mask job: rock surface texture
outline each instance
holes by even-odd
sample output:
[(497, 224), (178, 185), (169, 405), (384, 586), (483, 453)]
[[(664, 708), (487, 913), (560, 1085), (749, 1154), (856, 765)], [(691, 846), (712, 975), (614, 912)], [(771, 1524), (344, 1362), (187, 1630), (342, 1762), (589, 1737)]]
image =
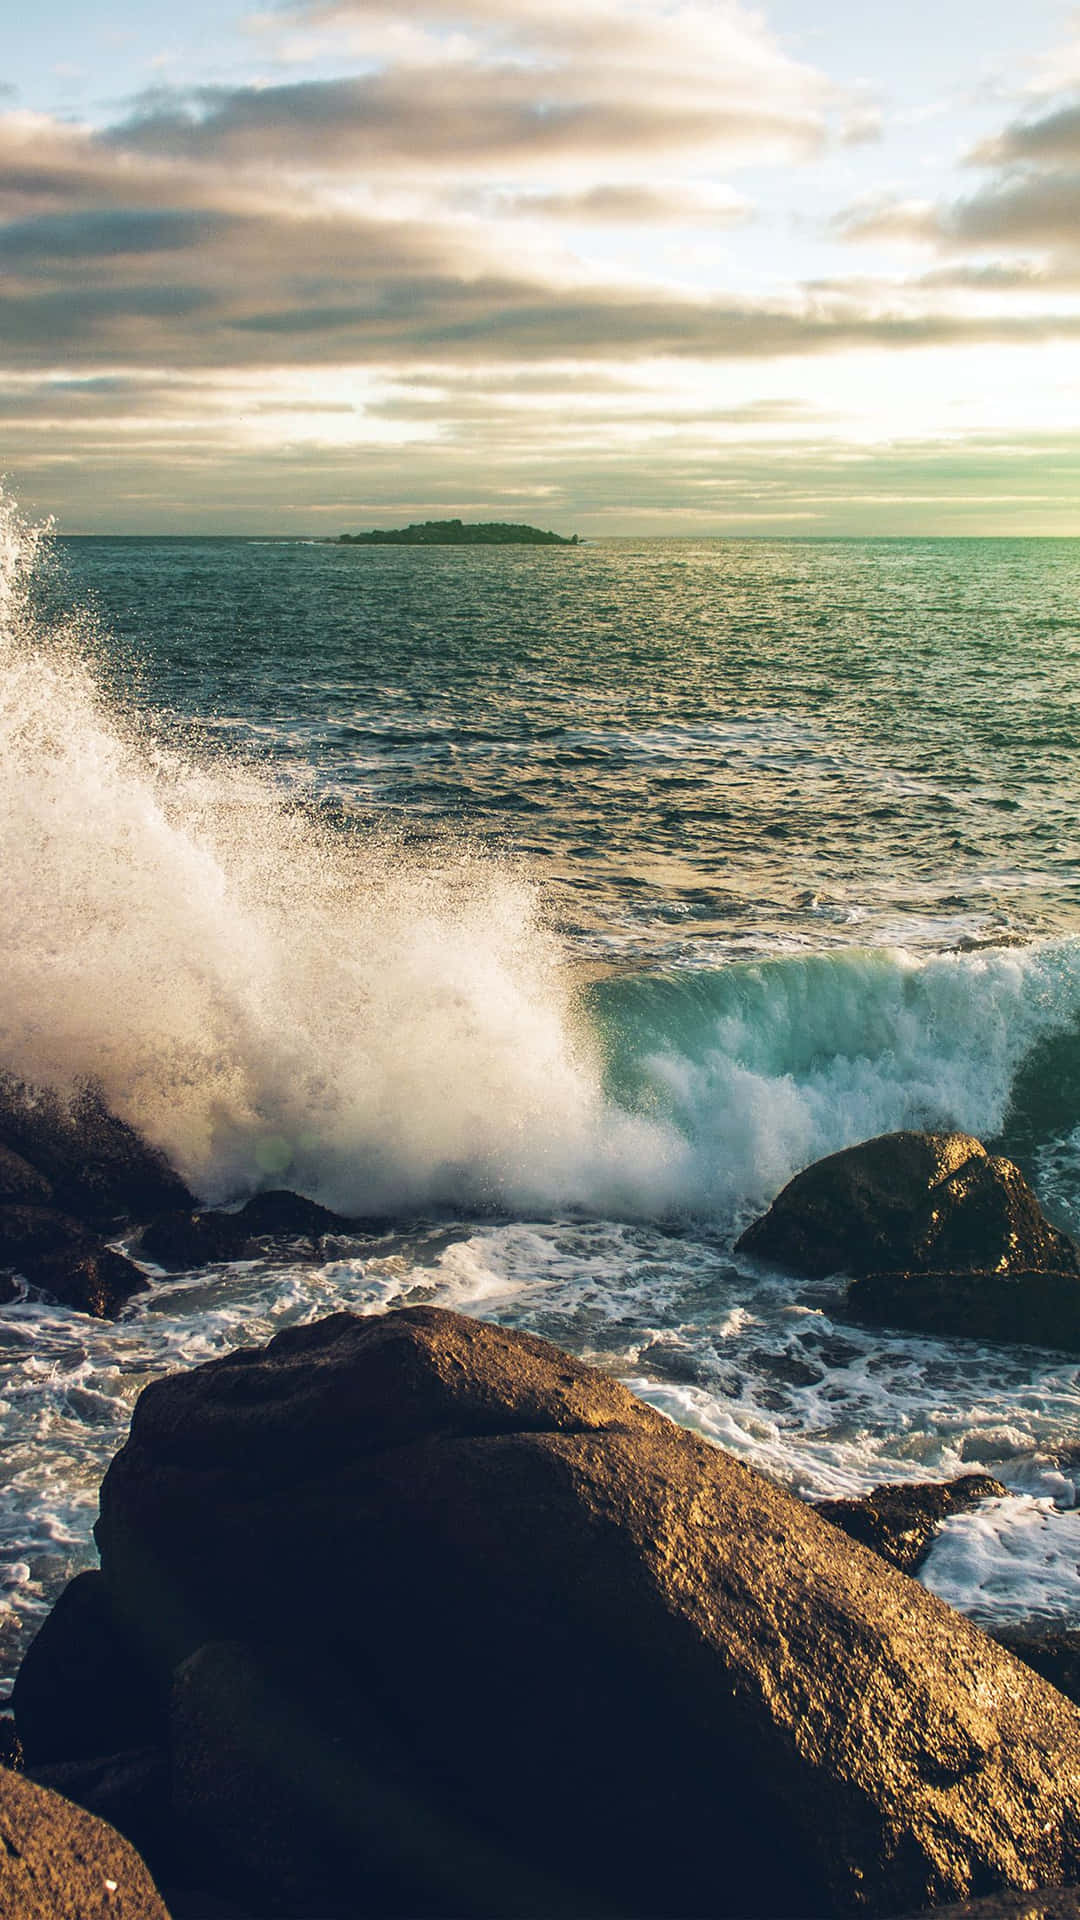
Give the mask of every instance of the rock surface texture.
[(841, 1498), (817, 1502), (814, 1510), (907, 1574), (914, 1574), (925, 1558), (944, 1519), (969, 1509), (983, 1499), (1007, 1495), (1005, 1485), (984, 1474), (970, 1474), (948, 1483), (904, 1483), (879, 1485), (863, 1498)]
[(0, 1768), (0, 1914), (7, 1920), (169, 1920), (168, 1913), (141, 1858), (117, 1832), (87, 1812), (8, 1769)]
[(850, 1316), (867, 1324), (909, 1327), (924, 1331), (1057, 1346), (1080, 1352), (1080, 1247), (1046, 1219), (1021, 1172), (1006, 1158), (990, 1155), (978, 1141), (964, 1134), (897, 1132), (834, 1154), (799, 1173), (737, 1243), (739, 1250), (799, 1274), (820, 1278), (834, 1273), (855, 1276), (846, 1301)]
[[(342, 1314), (146, 1389), (101, 1492), (101, 1583), (59, 1624), (52, 1659), (77, 1668), (80, 1633), (116, 1658), (115, 1626), (160, 1704), (157, 1736), (170, 1750), (172, 1816), (215, 1887), (255, 1912), (310, 1915), (755, 1916), (898, 1914), (981, 1894), (1080, 1879), (1080, 1713), (1048, 1685), (932, 1597), (805, 1506), (543, 1341), (431, 1308), (364, 1319)], [(15, 1699), (26, 1748), (57, 1743), (55, 1709), (45, 1735)]]

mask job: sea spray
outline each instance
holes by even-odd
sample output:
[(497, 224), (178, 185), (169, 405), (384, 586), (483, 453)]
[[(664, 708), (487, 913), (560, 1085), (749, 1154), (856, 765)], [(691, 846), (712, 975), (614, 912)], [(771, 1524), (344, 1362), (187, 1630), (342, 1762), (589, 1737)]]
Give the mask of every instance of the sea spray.
[(0, 752), (5, 790), (0, 832), (5, 963), (0, 1038), (5, 1067), (64, 1089), (92, 1079), (119, 1113), (162, 1147), (204, 1198), (220, 1201), (283, 1179), (355, 1211), (441, 1200), (500, 1203), (575, 1200), (632, 1206), (653, 1182), (662, 1202), (667, 1166), (681, 1151), (676, 1136), (609, 1107), (574, 1009), (570, 979), (540, 918), (537, 891), (514, 869), (458, 847), (439, 857), (405, 859), (392, 839), (327, 830), (250, 764), (181, 751), (106, 696), (72, 629), (42, 631), (29, 614), (28, 573), (38, 542), (5, 510)]
[[(543, 1212), (571, 1206), (618, 1218), (703, 1216), (730, 1232), (802, 1165), (845, 1144), (899, 1126), (959, 1126), (988, 1138), (1005, 1130), (1026, 1064), (1040, 1048), (1073, 1045), (1080, 1022), (1080, 946), (1069, 940), (964, 955), (845, 950), (615, 976), (584, 991), (544, 915), (541, 887), (521, 866), (448, 837), (422, 855), (384, 831), (329, 826), (305, 801), (304, 789), (242, 758), (177, 740), (176, 724), (112, 692), (105, 644), (88, 617), (49, 623), (33, 611), (42, 537), (0, 506), (0, 888), (5, 948), (0, 1007), (0, 1066), (64, 1089), (93, 1080), (118, 1112), (162, 1147), (204, 1199), (227, 1202), (262, 1186), (288, 1183), (348, 1211), (401, 1210), (442, 1203)], [(1049, 1137), (1029, 1110), (1024, 1144), (1037, 1156)], [(1076, 1158), (1072, 1113), (1054, 1167)]]

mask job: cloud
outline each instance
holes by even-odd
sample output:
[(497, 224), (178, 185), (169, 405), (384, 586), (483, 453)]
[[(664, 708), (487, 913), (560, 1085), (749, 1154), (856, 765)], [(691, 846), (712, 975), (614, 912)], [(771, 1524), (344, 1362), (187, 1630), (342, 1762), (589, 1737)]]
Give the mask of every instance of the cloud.
[(1080, 103), (1073, 102), (1033, 119), (1013, 122), (998, 135), (980, 144), (969, 157), (973, 163), (980, 165), (998, 165), (1031, 161), (1039, 165), (1053, 164), (1080, 165)]
[(13, 221), (0, 228), (0, 262), (19, 269), (32, 265), (40, 272), (65, 261), (80, 262), (194, 248), (230, 227), (229, 216), (206, 210), (160, 208), (156, 209), (110, 209), (53, 214)]
[(111, 144), (130, 151), (248, 166), (285, 165), (309, 172), (345, 173), (362, 166), (391, 165), (409, 176), (451, 163), (457, 171), (530, 170), (543, 165), (621, 160), (639, 165), (642, 151), (675, 156), (764, 145), (809, 147), (821, 137), (821, 127), (810, 115), (781, 112), (699, 89), (689, 99), (682, 89), (587, 90), (527, 69), (464, 70), (435, 67), (259, 88), (203, 89), (184, 94), (154, 92), (108, 134)]
[(727, 226), (748, 218), (752, 210), (745, 198), (730, 191), (703, 192), (678, 185), (654, 186), (631, 183), (598, 185), (579, 192), (553, 193), (500, 194), (494, 205), (499, 215), (549, 218), (570, 223)]

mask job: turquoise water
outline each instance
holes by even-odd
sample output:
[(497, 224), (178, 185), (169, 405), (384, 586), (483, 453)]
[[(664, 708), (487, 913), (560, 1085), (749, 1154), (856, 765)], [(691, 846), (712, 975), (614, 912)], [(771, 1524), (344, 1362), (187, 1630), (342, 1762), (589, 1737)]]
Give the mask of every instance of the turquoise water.
[(350, 550), (299, 542), (64, 540), (41, 552), (9, 508), (4, 527), (1, 864), (6, 952), (0, 1019), (5, 1064), (59, 1084), (92, 1074), (118, 1109), (166, 1149), (204, 1198), (229, 1205), (260, 1185), (292, 1184), (347, 1211), (384, 1211), (387, 1232), (303, 1258), (163, 1279), (118, 1327), (102, 1329), (25, 1298), (0, 1326), (0, 1429), (11, 1471), (0, 1505), (0, 1664), (13, 1658), (64, 1577), (87, 1560), (97, 1484), (146, 1378), (331, 1309), (432, 1299), (540, 1331), (617, 1372), (666, 1410), (809, 1496), (987, 1466), (1012, 1497), (950, 1527), (925, 1577), (979, 1617), (1080, 1619), (1076, 1588), (1080, 1370), (1063, 1356), (855, 1332), (837, 1315), (839, 1289), (761, 1273), (731, 1252), (738, 1230), (800, 1165), (893, 1126), (959, 1125), (1016, 1153), (1056, 1218), (1080, 1230), (1080, 879), (1074, 823), (1080, 731), (1080, 545), (1068, 542), (609, 542), (556, 550)]

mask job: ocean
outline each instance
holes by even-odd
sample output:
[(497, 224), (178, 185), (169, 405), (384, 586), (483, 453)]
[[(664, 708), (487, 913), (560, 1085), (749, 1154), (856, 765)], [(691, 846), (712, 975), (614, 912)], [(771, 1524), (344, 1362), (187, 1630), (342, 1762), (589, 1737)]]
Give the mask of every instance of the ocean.
[[(89, 1077), (214, 1205), (282, 1184), (382, 1223), (310, 1260), (250, 1261), (167, 1277), (109, 1325), (24, 1297), (0, 1314), (0, 1692), (64, 1581), (92, 1560), (97, 1487), (147, 1380), (328, 1312), (435, 1302), (541, 1333), (616, 1374), (662, 1410), (809, 1498), (986, 1469), (1010, 1495), (948, 1522), (920, 1577), (983, 1623), (1080, 1622), (1080, 1365), (1058, 1353), (855, 1329), (841, 1318), (841, 1287), (763, 1271), (731, 1251), (737, 1234), (796, 1170), (825, 1153), (895, 1127), (962, 1127), (1018, 1159), (1054, 1221), (1080, 1232), (1080, 891), (1076, 823), (1080, 753), (1080, 541), (598, 541), (561, 549), (360, 549), (289, 540), (37, 538), (6, 501), (0, 509), (0, 879), (5, 963), (0, 976), (0, 1066), (64, 1087)], [(291, 1564), (284, 1548), (281, 1575), (309, 1605), (334, 1569)]]

